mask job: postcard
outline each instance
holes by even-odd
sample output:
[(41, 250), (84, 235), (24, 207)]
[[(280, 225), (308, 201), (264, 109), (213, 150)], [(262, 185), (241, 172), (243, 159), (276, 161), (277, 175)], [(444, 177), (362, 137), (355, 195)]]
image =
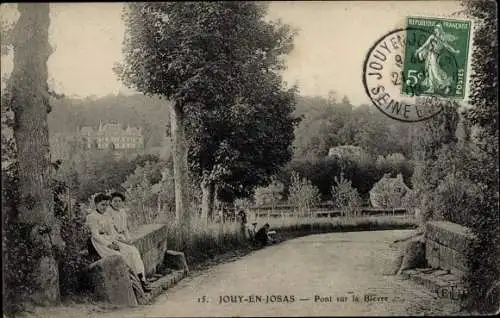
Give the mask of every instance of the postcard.
[(229, 317), (482, 315), (498, 313), (500, 295), (498, 195), (498, 27), (496, 2), (487, 0), (391, 1), (141, 2), (91, 3), (7, 3), (0, 5), (1, 35), (3, 317)]

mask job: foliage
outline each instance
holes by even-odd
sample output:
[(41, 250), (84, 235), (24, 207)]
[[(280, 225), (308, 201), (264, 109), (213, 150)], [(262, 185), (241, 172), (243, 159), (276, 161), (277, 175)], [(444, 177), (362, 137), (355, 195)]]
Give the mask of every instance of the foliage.
[[(225, 16), (225, 20), (234, 20), (240, 27), (236, 30), (231, 28), (220, 30), (231, 42), (225, 41), (226, 51), (210, 62), (223, 70), (230, 64), (231, 72), (227, 75), (230, 81), (217, 82), (216, 90), (208, 93), (201, 102), (202, 111), (190, 108), (188, 127), (191, 142), (190, 159), (192, 170), (204, 179), (218, 184), (219, 198), (227, 198), (250, 197), (255, 186), (264, 185), (269, 182), (269, 177), (291, 158), (291, 142), (293, 138), (293, 126), (296, 121), (292, 114), (295, 102), (296, 89), (285, 89), (279, 73), (284, 67), (281, 56), (291, 51), (293, 35), (288, 26), (264, 21), (266, 6), (261, 4), (243, 2), (237, 5), (231, 4), (215, 6), (214, 11), (221, 10)], [(235, 46), (239, 47), (235, 52), (229, 49)]]
[(240, 209), (247, 210), (255, 205), (253, 201), (253, 200), (246, 198), (242, 199), (236, 199), (234, 203), (236, 209), (238, 210)]
[(289, 180), (292, 173), (296, 172), (309, 179), (313, 185), (317, 187), (320, 192), (321, 198), (324, 201), (331, 199), (331, 188), (335, 183), (334, 177), (340, 177), (341, 173), (344, 173), (344, 177), (350, 180), (362, 198), (367, 199), (369, 192), (377, 181), (386, 173), (395, 176), (399, 173), (403, 174), (403, 179), (410, 185), (410, 178), (413, 172), (413, 164), (408, 160), (397, 166), (390, 166), (387, 164), (382, 167), (377, 166), (376, 161), (354, 161), (350, 159), (346, 159), (334, 157), (324, 157), (326, 158), (311, 160), (293, 160), (278, 174), (278, 178), (285, 184), (285, 194), (287, 194), (290, 184)]
[[(111, 189), (122, 190), (121, 186), (128, 176), (133, 173), (137, 166), (142, 166), (147, 162), (159, 162), (158, 156), (152, 155), (138, 155), (131, 158), (114, 156), (113, 152), (105, 150), (98, 150), (96, 151), (81, 151), (74, 154), (69, 160), (63, 161), (58, 172), (58, 179), (63, 180), (69, 188), (71, 193), (76, 195), (76, 199), (80, 201), (86, 200), (94, 193), (107, 191)], [(161, 174), (158, 166), (151, 177), (151, 182), (158, 182), (161, 178)]]
[(295, 90), (284, 90), (278, 72), (285, 67), (281, 56), (290, 51), (293, 34), (285, 24), (264, 22), (267, 4), (244, 2), (223, 2), (201, 3), (186, 4), (174, 3), (130, 4), (124, 16), (128, 27), (125, 51), (127, 63), (117, 68), (120, 78), (127, 84), (146, 94), (159, 95), (173, 101), (183, 121), (182, 126), (188, 137), (190, 169), (206, 182), (217, 183), (218, 197), (232, 200), (236, 197), (249, 196), (255, 186), (265, 184), (269, 176), (291, 157), (290, 143), (293, 138), (293, 105)]
[(297, 173), (292, 173), (288, 199), (291, 204), (295, 205), (298, 209), (300, 213), (306, 213), (311, 210), (311, 207), (318, 203), (320, 198), (319, 191), (316, 187), (312, 185), (311, 181), (305, 178), (303, 178)]
[(65, 248), (58, 253), (59, 272), (60, 282), (59, 280), (61, 296), (64, 297), (81, 294), (83, 290), (81, 282), (81, 276), (82, 272), (91, 262), (86, 255), (81, 252), (88, 247), (88, 241), (90, 237), (90, 231), (86, 224), (86, 210), (80, 209), (77, 202), (67, 195), (67, 189), (65, 183), (60, 181), (53, 180), (60, 185), (54, 188), (54, 195), (55, 203), (54, 210), (60, 230), (62, 239), (65, 243)]
[(328, 99), (320, 97), (298, 97), (295, 114), (301, 116), (302, 120), (295, 131), (294, 151), (294, 160), (310, 160), (320, 159), (327, 155), (330, 148), (347, 145), (358, 146), (375, 156), (398, 152), (408, 157), (412, 153), (413, 143), (412, 126), (386, 117), (373, 107), (365, 105), (354, 107), (344, 98), (342, 102), (337, 102), (333, 99)]
[[(417, 138), (415, 150), (420, 151), (424, 154), (423, 160), (436, 160), (438, 150), (444, 145), (454, 143), (459, 139), (456, 136), (456, 132), (460, 118), (458, 109), (459, 105), (454, 102), (452, 103), (445, 103), (438, 101), (439, 104), (442, 109), (441, 113), (422, 123), (416, 127), (416, 134)], [(424, 100), (425, 103), (434, 103), (432, 99)]]
[(469, 295), (465, 300), (465, 304), (468, 309), (479, 313), (492, 313), (498, 309), (498, 288), (495, 292), (493, 286), (498, 286), (499, 279), (498, 258), (499, 260), (500, 226), (498, 220), (499, 189), (498, 184), (498, 119), (497, 60), (498, 52), (496, 3), (490, 1), (463, 1), (466, 14), (474, 19), (476, 28), (473, 36), (469, 107), (463, 110), (463, 123), (471, 133), (470, 138), (464, 138), (457, 142), (455, 127), (459, 113), (454, 109), (446, 109), (442, 116), (436, 116), (420, 134), (420, 146), (425, 152), (425, 156), (415, 169), (414, 180), (415, 189), (421, 203), (424, 218), (444, 219), (456, 222), (469, 227), (476, 238), (468, 252), (469, 267), (465, 279), (468, 285)]
[(284, 185), (279, 180), (273, 179), (271, 183), (266, 187), (260, 187), (255, 190), (254, 199), (256, 206), (268, 205), (272, 205), (274, 206), (282, 200), (283, 198)]
[[(168, 186), (168, 177), (167, 163), (163, 162), (155, 163), (147, 162), (142, 166), (137, 166), (133, 174), (129, 175), (122, 185), (126, 192), (127, 201), (130, 207), (129, 214), (129, 223), (132, 228), (139, 225), (152, 223), (161, 211), (156, 210), (160, 194), (163, 192), (163, 197), (165, 191), (170, 189), (160, 189), (152, 192), (152, 186), (160, 182), (160, 186)], [(163, 180), (162, 172), (164, 173), (165, 179)]]
[(401, 174), (398, 174), (396, 178), (392, 178), (387, 174), (376, 183), (370, 191), (370, 200), (373, 206), (383, 208), (399, 208), (402, 206), (403, 198), (410, 189), (405, 185)]
[(152, 188), (157, 187), (154, 192), (158, 192), (158, 213), (163, 213), (169, 215), (173, 215), (175, 211), (175, 204), (174, 183), (173, 172), (170, 167), (165, 167), (162, 172), (162, 178), (158, 183), (154, 184)]
[[(3, 310), (8, 314), (14, 314), (25, 309), (26, 302), (33, 289), (34, 278), (33, 280), (34, 271), (33, 262), (37, 249), (34, 249), (35, 253), (31, 252), (31, 246), (29, 238), (29, 234), (31, 231), (31, 226), (22, 223), (17, 220), (17, 214), (16, 203), (18, 199), (17, 179), (15, 165), (10, 165), (8, 170), (4, 168), (4, 158), (2, 158), (2, 235), (3, 258), (4, 264), (3, 273), (5, 274), (4, 279), (4, 301)], [(2, 138), (2, 149), (8, 150), (3, 147), (5, 142)], [(2, 136), (4, 136), (2, 128)]]
[(48, 115), (49, 133), (52, 137), (56, 134), (65, 134), (69, 140), (77, 135), (76, 130), (86, 126), (97, 127), (99, 123), (117, 122), (123, 125), (129, 125), (135, 127), (142, 128), (145, 150), (149, 151), (152, 147), (161, 147), (167, 131), (170, 127), (169, 116), (169, 110), (165, 106), (165, 102), (156, 97), (145, 96), (141, 94), (127, 95), (118, 94), (95, 98), (74, 99), (67, 97), (60, 99), (51, 98), (52, 112)]
[(460, 224), (467, 225), (471, 224), (471, 217), (470, 212), (474, 205), (484, 200), (482, 190), (479, 185), (474, 183), (468, 178), (463, 176), (461, 172), (453, 172), (446, 175), (444, 179), (440, 181), (436, 192), (433, 197), (435, 199), (434, 202), (435, 219), (446, 220)]
[(340, 179), (335, 176), (335, 185), (332, 186), (332, 199), (334, 203), (335, 208), (341, 210), (342, 215), (356, 216), (360, 213), (360, 209), (362, 205), (362, 201), (356, 189), (352, 187), (352, 182), (348, 180), (341, 173)]
[(477, 238), (469, 256), (471, 270), (468, 274), (467, 280), (470, 286), (471, 295), (468, 307), (483, 313), (492, 313), (498, 310), (499, 302), (499, 291), (493, 292), (493, 286), (497, 286), (500, 279), (500, 272), (498, 267), (500, 236), (500, 226), (498, 220), (499, 201), (498, 130), (498, 32), (497, 2), (492, 1), (480, 0), (478, 1), (464, 1), (467, 13), (474, 18), (477, 25), (473, 39), (472, 66), (472, 72), (470, 84), (470, 103), (472, 107), (466, 111), (465, 115), (469, 124), (479, 132), (474, 142), (481, 151), (481, 165), (469, 167), (467, 177), (480, 186), (485, 199), (474, 205), (469, 212), (472, 218), (470, 225)]

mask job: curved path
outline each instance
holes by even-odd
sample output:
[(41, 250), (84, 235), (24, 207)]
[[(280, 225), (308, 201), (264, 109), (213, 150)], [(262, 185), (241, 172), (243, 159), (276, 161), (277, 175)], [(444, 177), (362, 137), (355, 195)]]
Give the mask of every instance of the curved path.
[[(387, 276), (383, 274), (394, 258), (396, 251), (389, 247), (389, 242), (410, 235), (412, 230), (392, 230), (394, 231), (358, 232), (313, 235), (292, 240), (254, 252), (233, 262), (215, 266), (197, 276), (186, 278), (173, 288), (168, 290), (168, 294), (159, 296), (153, 305), (102, 313), (98, 317), (167, 317), (180, 316), (184, 317), (207, 316), (278, 316), (395, 315), (451, 315), (458, 312), (457, 305), (445, 299), (439, 299), (419, 285), (395, 276)], [(220, 296), (234, 296), (223, 299), (236, 302), (219, 304)], [(354, 301), (352, 296), (357, 296), (359, 301)], [(268, 297), (274, 302), (267, 302)]]

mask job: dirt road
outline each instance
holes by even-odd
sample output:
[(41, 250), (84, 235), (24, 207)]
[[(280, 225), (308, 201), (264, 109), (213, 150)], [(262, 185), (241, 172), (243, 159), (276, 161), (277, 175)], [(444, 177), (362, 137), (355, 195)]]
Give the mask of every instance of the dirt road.
[[(389, 243), (396, 239), (409, 235), (412, 230), (393, 230), (393, 231), (359, 232), (314, 235), (292, 240), (257, 251), (233, 262), (216, 266), (196, 276), (185, 279), (156, 300), (154, 304), (131, 309), (102, 313), (95, 317), (167, 317), (180, 316), (184, 317), (207, 316), (258, 316), (373, 315), (451, 315), (458, 312), (458, 306), (447, 299), (439, 299), (422, 287), (397, 277), (383, 275), (384, 270), (393, 259), (395, 252), (389, 247)], [(95, 316), (86, 313), (86, 317)]]

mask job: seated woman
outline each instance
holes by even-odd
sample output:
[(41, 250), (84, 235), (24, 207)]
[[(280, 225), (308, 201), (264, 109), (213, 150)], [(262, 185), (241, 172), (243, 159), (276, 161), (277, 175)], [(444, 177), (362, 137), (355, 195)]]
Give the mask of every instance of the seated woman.
[(120, 241), (127, 243), (131, 243), (131, 238), (128, 226), (127, 217), (127, 213), (123, 207), (123, 203), (125, 200), (125, 195), (119, 192), (115, 192), (110, 195), (110, 200), (108, 210), (109, 215), (111, 215), (115, 229), (119, 236)]
[(131, 269), (134, 274), (138, 277), (145, 292), (151, 291), (145, 279), (145, 272), (144, 265), (139, 252), (136, 247), (132, 245), (128, 242), (124, 242), (123, 237), (117, 233), (114, 226), (112, 216), (107, 212), (108, 202), (111, 198), (104, 194), (98, 194), (94, 199), (96, 210), (87, 215), (87, 223), (91, 231), (91, 238), (92, 244), (99, 256), (103, 258), (107, 256), (116, 255), (120, 255)]

